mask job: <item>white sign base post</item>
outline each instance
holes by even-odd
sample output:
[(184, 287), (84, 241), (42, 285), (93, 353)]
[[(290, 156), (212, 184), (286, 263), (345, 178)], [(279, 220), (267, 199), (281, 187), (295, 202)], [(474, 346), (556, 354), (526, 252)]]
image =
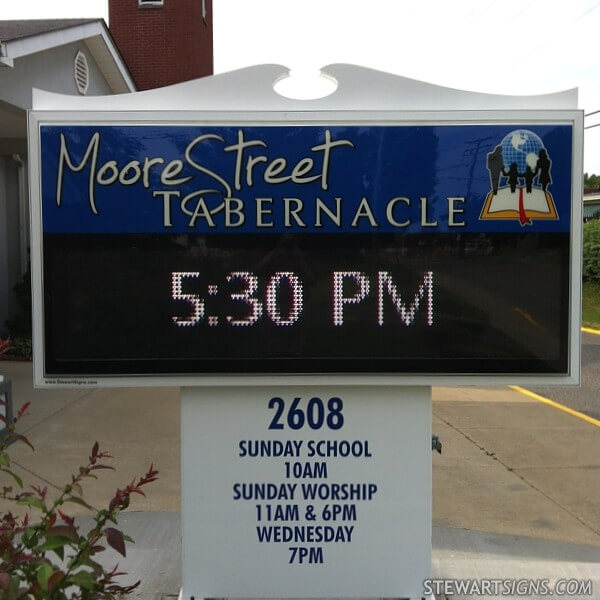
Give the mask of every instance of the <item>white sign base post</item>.
[(431, 568), (431, 387), (308, 386), (246, 387), (183, 387), (181, 396), (183, 565), (181, 598), (310, 598), (343, 597), (420, 599)]

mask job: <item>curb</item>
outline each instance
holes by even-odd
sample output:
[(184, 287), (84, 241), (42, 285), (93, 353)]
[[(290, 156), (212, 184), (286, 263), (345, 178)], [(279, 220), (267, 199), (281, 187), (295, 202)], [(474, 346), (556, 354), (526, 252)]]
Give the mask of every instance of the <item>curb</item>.
[[(555, 401), (528, 390), (519, 386), (514, 385), (509, 387), (516, 391), (543, 403), (581, 419), (600, 428), (600, 421), (580, 412), (570, 408)], [(600, 332), (598, 332), (599, 336)]]
[(594, 334), (596, 335), (600, 335), (600, 330), (598, 329), (591, 328), (587, 327), (581, 327), (581, 331), (588, 333)]

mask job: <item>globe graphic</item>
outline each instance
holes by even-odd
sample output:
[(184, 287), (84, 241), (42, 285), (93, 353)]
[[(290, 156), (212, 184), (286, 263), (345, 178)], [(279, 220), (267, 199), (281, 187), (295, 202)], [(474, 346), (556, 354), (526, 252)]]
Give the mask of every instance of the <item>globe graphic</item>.
[(507, 135), (501, 142), (503, 162), (505, 170), (508, 171), (512, 163), (516, 163), (519, 173), (524, 174), (527, 166), (534, 170), (538, 159), (540, 150), (544, 148), (541, 139), (533, 132), (526, 130), (515, 130)]

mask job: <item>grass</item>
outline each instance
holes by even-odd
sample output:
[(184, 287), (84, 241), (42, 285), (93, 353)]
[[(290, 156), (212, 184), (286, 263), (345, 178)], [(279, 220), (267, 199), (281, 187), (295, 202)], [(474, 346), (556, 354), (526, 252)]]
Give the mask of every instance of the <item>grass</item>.
[(600, 329), (600, 284), (595, 283), (587, 281), (589, 282), (583, 282), (582, 305), (582, 325), (591, 328)]

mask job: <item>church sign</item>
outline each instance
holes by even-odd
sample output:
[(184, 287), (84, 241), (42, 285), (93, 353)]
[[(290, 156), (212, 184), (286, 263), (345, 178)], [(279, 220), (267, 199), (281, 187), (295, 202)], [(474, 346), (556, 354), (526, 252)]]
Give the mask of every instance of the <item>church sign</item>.
[(578, 374), (572, 351), (576, 345), (579, 259), (579, 239), (572, 226), (580, 222), (580, 183), (573, 167), (578, 161), (579, 112), (539, 112), (462, 114), (460, 123), (450, 118), (387, 113), (381, 118), (310, 113), (310, 118), (293, 121), (275, 113), (228, 122), (179, 115), (176, 122), (160, 114), (124, 121), (115, 113), (96, 113), (82, 122), (66, 114), (33, 112), (31, 133), (41, 175), (32, 185), (34, 216), (41, 232), (37, 260), (41, 301), (36, 305), (36, 332), (42, 342), (36, 361), (38, 384), (103, 384), (115, 377), (148, 385), (222, 373), (387, 375), (432, 381), (435, 377), (521, 381), (576, 381)]

